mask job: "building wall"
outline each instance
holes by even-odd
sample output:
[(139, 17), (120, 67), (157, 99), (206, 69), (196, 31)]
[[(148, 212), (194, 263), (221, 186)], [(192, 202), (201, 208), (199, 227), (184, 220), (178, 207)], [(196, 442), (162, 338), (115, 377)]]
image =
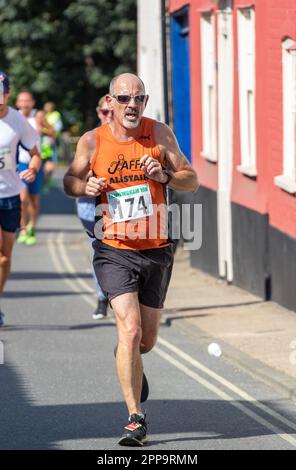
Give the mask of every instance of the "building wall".
[[(267, 175), (268, 167), (267, 128), (265, 120), (266, 116), (266, 77), (267, 73), (266, 66), (266, 0), (256, 1), (255, 8), (255, 59), (256, 75), (255, 74), (256, 92), (256, 159), (258, 175), (253, 179), (240, 172), (237, 169), (241, 162), (240, 133), (239, 102), (239, 90), (238, 73), (234, 73), (234, 158), (233, 177), (232, 200), (236, 203), (261, 214), (267, 214)], [(254, 5), (254, 2), (248, 2), (244, 0), (237, 0), (234, 4), (233, 16), (234, 36), (234, 70), (238, 69), (238, 38), (237, 19), (238, 9), (247, 6)]]
[(271, 226), (292, 237), (296, 237), (296, 197), (283, 190), (274, 184), (273, 177), (282, 174), (283, 168), (283, 129), (282, 108), (283, 104), (282, 99), (282, 76), (281, 67), (282, 63), (281, 46), (281, 42), (285, 37), (289, 36), (296, 41), (296, 0), (281, 0), (281, 2), (269, 1), (268, 14), (266, 20), (268, 31), (268, 37), (266, 41), (266, 48), (268, 65), (267, 92), (268, 123), (267, 127), (268, 133), (267, 139), (268, 145), (269, 164), (268, 183), (268, 202), (269, 222)]
[(146, 91), (149, 95), (149, 99), (145, 113), (148, 116), (158, 120), (165, 121), (163, 70), (162, 40), (161, 5), (161, 0), (138, 0), (138, 74), (144, 82), (146, 87)]

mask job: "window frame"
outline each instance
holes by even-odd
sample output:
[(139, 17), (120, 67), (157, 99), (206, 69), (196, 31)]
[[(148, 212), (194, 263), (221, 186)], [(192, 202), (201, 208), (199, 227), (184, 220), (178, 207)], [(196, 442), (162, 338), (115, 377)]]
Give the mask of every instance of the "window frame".
[(283, 123), (282, 128), (283, 129), (282, 136), (283, 151), (282, 155), (283, 169), (283, 174), (274, 177), (274, 181), (275, 185), (292, 194), (296, 194), (296, 42), (289, 37), (284, 39), (282, 42), (282, 114)]
[(202, 120), (202, 147), (201, 156), (207, 160), (214, 162), (218, 161), (217, 123), (217, 74), (216, 51), (216, 36), (215, 31), (216, 25), (214, 12), (212, 10), (201, 12), (200, 21), (200, 33), (201, 55), (201, 90)]
[(239, 8), (237, 12), (237, 29), (238, 51), (238, 78), (239, 100), (239, 114), (240, 136), (241, 160), (241, 164), (236, 167), (238, 171), (250, 177), (257, 177), (256, 132), (256, 22), (255, 9), (252, 5), (244, 8)]

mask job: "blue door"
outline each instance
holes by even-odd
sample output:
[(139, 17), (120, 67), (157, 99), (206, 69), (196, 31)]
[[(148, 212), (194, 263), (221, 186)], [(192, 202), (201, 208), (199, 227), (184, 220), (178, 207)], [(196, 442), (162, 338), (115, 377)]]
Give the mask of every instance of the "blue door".
[(181, 149), (187, 158), (191, 161), (191, 131), (190, 124), (191, 120), (190, 99), (190, 80), (189, 57), (189, 8), (188, 6), (171, 15), (171, 50), (172, 72), (173, 115), (174, 129), (176, 135)]

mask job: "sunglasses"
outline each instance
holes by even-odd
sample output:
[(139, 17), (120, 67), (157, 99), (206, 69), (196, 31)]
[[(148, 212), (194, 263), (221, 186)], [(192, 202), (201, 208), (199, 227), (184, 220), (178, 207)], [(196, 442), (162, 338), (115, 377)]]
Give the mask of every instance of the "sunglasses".
[(146, 96), (147, 95), (134, 95), (136, 96), (128, 95), (112, 95), (112, 97), (116, 99), (120, 104), (128, 104), (131, 100), (133, 97), (136, 103), (137, 104), (143, 104), (145, 100)]
[(108, 109), (100, 109), (99, 111), (105, 116), (106, 116), (113, 111), (110, 110)]

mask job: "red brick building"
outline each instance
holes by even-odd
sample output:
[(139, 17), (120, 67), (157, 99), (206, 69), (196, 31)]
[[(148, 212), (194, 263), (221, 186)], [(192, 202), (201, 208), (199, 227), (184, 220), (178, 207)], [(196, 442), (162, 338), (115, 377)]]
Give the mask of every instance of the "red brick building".
[[(191, 254), (192, 264), (249, 290), (266, 299), (274, 300), (287, 307), (296, 310), (296, 0), (169, 0), (173, 118), (176, 134), (184, 151), (189, 139), (192, 164), (197, 169), (201, 186), (193, 201), (203, 203), (203, 243), (201, 249)], [(182, 121), (177, 120), (182, 112)]]

